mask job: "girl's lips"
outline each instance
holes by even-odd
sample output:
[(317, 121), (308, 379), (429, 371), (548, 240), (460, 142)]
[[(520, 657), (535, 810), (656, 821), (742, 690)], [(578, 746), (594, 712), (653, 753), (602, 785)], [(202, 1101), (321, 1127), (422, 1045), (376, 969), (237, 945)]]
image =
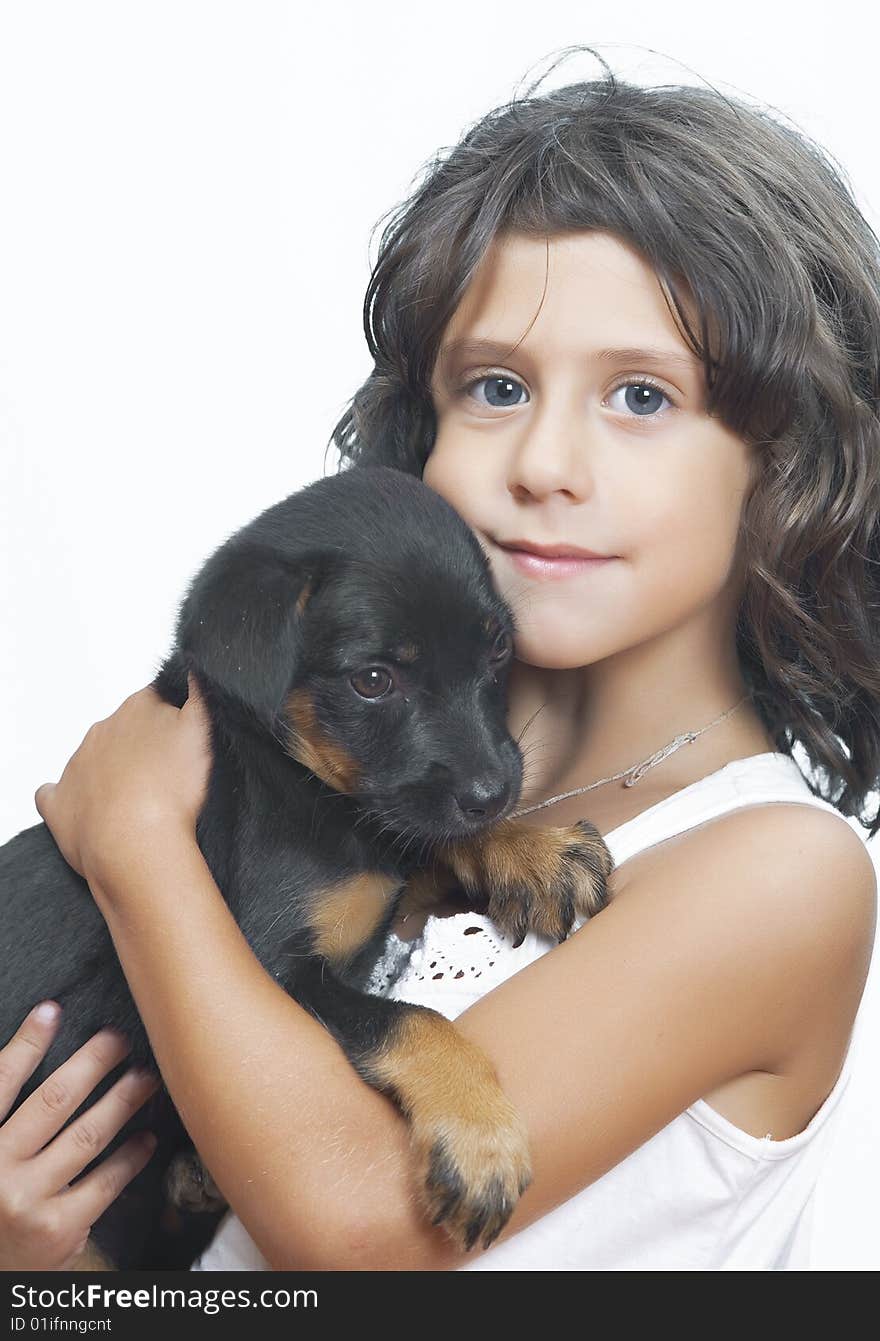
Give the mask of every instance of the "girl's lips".
[(576, 576), (599, 568), (615, 560), (616, 556), (601, 558), (583, 558), (567, 557), (547, 558), (525, 551), (511, 549), (499, 546), (519, 571), (540, 578), (562, 578)]

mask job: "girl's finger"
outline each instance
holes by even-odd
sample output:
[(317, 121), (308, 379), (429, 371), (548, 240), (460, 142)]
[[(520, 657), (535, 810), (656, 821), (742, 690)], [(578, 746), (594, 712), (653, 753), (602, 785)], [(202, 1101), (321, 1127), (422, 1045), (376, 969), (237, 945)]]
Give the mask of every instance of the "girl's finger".
[(54, 790), (57, 784), (49, 783), (44, 783), (37, 788), (34, 795), (34, 801), (35, 807), (41, 818), (45, 821), (48, 813), (51, 807), (52, 798)]
[(150, 1072), (131, 1070), (118, 1080), (106, 1094), (61, 1132), (49, 1146), (34, 1158), (32, 1168), (35, 1188), (43, 1195), (51, 1196), (70, 1183), (95, 1159), (130, 1118), (161, 1085), (160, 1077)]
[(45, 1056), (55, 1035), (61, 1014), (60, 1008), (56, 1003), (47, 1001), (34, 1008), (26, 1018), (14, 1036), (0, 1051), (0, 1121), (4, 1118), (13, 1105), (22, 1087)]
[(0, 1134), (5, 1152), (15, 1158), (26, 1159), (36, 1154), (55, 1136), (103, 1077), (121, 1062), (130, 1049), (130, 1044), (120, 1035), (110, 1030), (103, 1030), (91, 1038), (41, 1084), (6, 1121)]
[(142, 1132), (133, 1137), (67, 1190), (59, 1193), (58, 1203), (74, 1222), (91, 1226), (116, 1198), (120, 1192), (144, 1167), (155, 1149), (156, 1139), (152, 1133)]

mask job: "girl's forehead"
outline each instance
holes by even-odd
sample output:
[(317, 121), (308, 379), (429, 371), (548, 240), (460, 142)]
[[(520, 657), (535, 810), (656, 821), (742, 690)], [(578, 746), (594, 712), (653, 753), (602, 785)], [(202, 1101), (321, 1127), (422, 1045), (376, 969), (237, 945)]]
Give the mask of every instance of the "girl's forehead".
[[(437, 369), (442, 373), (461, 360), (487, 361), (515, 348), (553, 353), (574, 352), (585, 357), (607, 355), (609, 348), (636, 350), (652, 349), (667, 355), (679, 368), (699, 373), (702, 363), (689, 344), (657, 273), (635, 249), (613, 236), (591, 229), (546, 238), (507, 233), (495, 239), (483, 258), (442, 336)], [(675, 285), (693, 328), (694, 308), (687, 300), (686, 286)]]

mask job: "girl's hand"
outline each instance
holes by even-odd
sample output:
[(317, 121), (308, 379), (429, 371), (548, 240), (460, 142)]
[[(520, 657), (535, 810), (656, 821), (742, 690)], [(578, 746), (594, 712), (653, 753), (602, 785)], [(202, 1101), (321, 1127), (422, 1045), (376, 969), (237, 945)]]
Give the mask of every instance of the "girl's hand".
[(47, 1001), (33, 1010), (0, 1055), (0, 1270), (56, 1270), (68, 1268), (85, 1246), (91, 1227), (124, 1187), (145, 1166), (156, 1144), (152, 1133), (140, 1133), (129, 1140), (71, 1188), (69, 1184), (97, 1155), (161, 1083), (154, 1075), (129, 1070), (96, 1103), (59, 1135), (62, 1125), (129, 1050), (125, 1040), (111, 1031), (100, 1031), (49, 1076), (4, 1123), (19, 1091), (48, 1051), (60, 1019), (60, 1007)]
[(195, 842), (195, 825), (206, 795), (211, 759), (208, 718), (194, 679), (189, 676), (189, 698), (181, 710), (163, 701), (150, 685), (130, 696), (110, 717), (93, 725), (68, 763), (58, 784), (42, 784), (35, 793), (35, 804), (67, 862), (85, 878), (103, 884), (147, 859), (171, 832), (187, 834)]

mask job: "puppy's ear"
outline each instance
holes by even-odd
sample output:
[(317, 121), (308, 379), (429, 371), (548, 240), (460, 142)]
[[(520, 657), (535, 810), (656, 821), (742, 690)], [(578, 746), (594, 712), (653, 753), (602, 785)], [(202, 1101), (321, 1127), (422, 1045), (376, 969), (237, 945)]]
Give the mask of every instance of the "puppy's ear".
[(177, 630), (177, 648), (188, 670), (194, 671), (209, 691), (213, 688), (271, 731), (296, 675), (302, 652), (302, 618), (308, 603), (327, 573), (330, 563), (325, 555), (307, 555), (293, 563), (264, 548), (239, 546), (223, 549), (211, 558), (194, 581), (182, 605)]

